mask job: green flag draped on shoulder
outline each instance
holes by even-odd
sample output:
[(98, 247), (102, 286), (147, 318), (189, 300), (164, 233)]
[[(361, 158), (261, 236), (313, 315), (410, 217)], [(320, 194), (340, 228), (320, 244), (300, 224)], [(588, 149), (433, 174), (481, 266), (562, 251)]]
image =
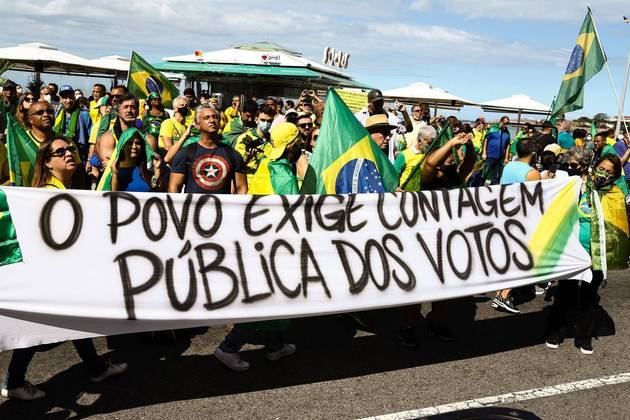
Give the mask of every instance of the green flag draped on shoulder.
[(22, 261), (22, 255), (17, 238), (16, 232), (9, 211), (7, 198), (4, 192), (0, 189), (0, 266), (16, 263)]
[(372, 139), (370, 135), (333, 89), (328, 89), (322, 124), (316, 149), (311, 157), (301, 192), (320, 194), (372, 193), (394, 192), (398, 183), (398, 175), (393, 165)]
[(10, 178), (11, 185), (22, 187), (30, 187), (34, 172), (38, 149), (38, 145), (33, 141), (14, 117), (10, 113), (6, 113), (6, 120), (7, 125), (6, 136), (6, 143), (8, 155)]
[(606, 61), (606, 56), (598, 39), (590, 9), (589, 8), (583, 23), (574, 48), (569, 61), (559, 92), (552, 110), (550, 119), (554, 119), (558, 115), (583, 108), (584, 85), (596, 74), (602, 69)]
[(121, 154), (121, 151), (127, 143), (137, 136), (143, 140), (145, 144), (145, 157), (147, 166), (151, 163), (153, 150), (143, 134), (136, 128), (133, 127), (126, 130), (122, 133), (114, 151), (99, 183), (97, 187), (97, 191), (111, 191), (112, 170), (112, 166), (115, 166)]
[(145, 99), (152, 91), (160, 94), (163, 106), (167, 108), (171, 108), (173, 99), (178, 96), (179, 92), (172, 82), (166, 78), (163, 74), (152, 66), (139, 55), (132, 51), (129, 73), (128, 86), (129, 91), (141, 99)]

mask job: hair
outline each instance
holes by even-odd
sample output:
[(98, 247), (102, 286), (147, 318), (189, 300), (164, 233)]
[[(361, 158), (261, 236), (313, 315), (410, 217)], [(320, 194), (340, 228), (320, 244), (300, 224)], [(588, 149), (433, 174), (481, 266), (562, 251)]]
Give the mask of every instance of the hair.
[(17, 105), (15, 111), (15, 116), (18, 121), (23, 127), (27, 127), (28, 123), (28, 116), (26, 110), (21, 110), (22, 105), (24, 101), (29, 95), (33, 97), (34, 101), (33, 103), (37, 100), (34, 94), (30, 92), (26, 92), (21, 94), (17, 101)]
[(557, 158), (554, 152), (547, 150), (548, 151), (543, 151), (541, 157), (541, 162), (543, 169), (548, 170), (555, 169), (557, 165)]
[(302, 119), (309, 119), (311, 122), (312, 124), (312, 119), (310, 115), (311, 114), (303, 114), (298, 116), (296, 121), (298, 121)]
[(55, 83), (51, 83), (53, 82), (49, 83), (48, 82), (48, 86), (52, 86), (54, 87), (56, 92), (58, 92), (59, 88), (57, 84)]
[[(202, 98), (206, 100), (209, 100), (211, 97), (210, 93), (206, 91), (202, 91), (200, 95), (200, 98)], [(214, 97), (216, 98), (216, 96), (211, 96)]]
[(97, 87), (101, 87), (103, 90), (104, 93), (107, 90), (105, 86), (105, 85), (98, 83), (97, 83), (93, 85), (93, 89)]
[(251, 114), (256, 115), (258, 111), (258, 106), (256, 102), (252, 100), (246, 100), (243, 105), (242, 108), (242, 112), (246, 112)]
[(189, 87), (189, 88), (184, 89), (183, 94), (184, 95), (191, 94), (194, 98), (195, 94), (194, 89)]
[(464, 133), (469, 134), (473, 133), (473, 130), (470, 124), (466, 123), (468, 124), (465, 124), (461, 125), (460, 130), (460, 131)]
[(31, 186), (35, 188), (42, 188), (47, 184), (48, 184), (52, 176), (51, 171), (47, 168), (46, 163), (50, 160), (51, 156), (50, 155), (53, 142), (57, 140), (64, 140), (68, 145), (72, 144), (72, 142), (64, 136), (56, 135), (52, 137), (52, 138), (41, 143), (38, 149), (37, 157), (35, 165), (34, 174), (32, 181)]
[(206, 104), (201, 104), (196, 107), (195, 112), (195, 121), (199, 123), (199, 118), (201, 110), (210, 110), (218, 114), (219, 114), (219, 111), (218, 111), (208, 103), (204, 103)]
[(289, 100), (286, 101), (286, 105), (287, 105), (292, 108), (296, 105), (295, 104), (294, 101), (289, 99)]
[(138, 131), (136, 134), (132, 136), (128, 143), (124, 146), (121, 152), (124, 152), (124, 147), (127, 147), (127, 145), (133, 146), (133, 139), (138, 138), (140, 139), (142, 144), (141, 149), (136, 159), (135, 166), (139, 166), (142, 178), (148, 183), (150, 184), (152, 176), (145, 163), (146, 149), (147, 146), (145, 138), (144, 140)]
[(185, 101), (187, 105), (191, 105), (190, 104), (189, 98), (183, 95), (180, 95), (175, 98), (174, 98), (172, 102), (174, 107), (175, 100), (176, 101)]
[(436, 138), (434, 137), (438, 134), (434, 127), (430, 126), (424, 126), (419, 128), (417, 136), (417, 140), (418, 140), (426, 136), (430, 136), (432, 138)]
[(525, 139), (521, 139), (516, 145), (517, 156), (520, 158), (523, 158), (534, 154), (537, 149), (537, 143), (533, 140)]
[(115, 89), (123, 89), (123, 90), (125, 94), (129, 92), (127, 86), (123, 85), (115, 85), (111, 90), (113, 91)]
[(577, 160), (582, 168), (588, 168), (593, 158), (593, 152), (585, 148), (572, 147), (563, 154), (563, 163), (567, 164), (573, 159)]
[(600, 137), (604, 139), (606, 139), (607, 135), (608, 135), (608, 131), (601, 131), (597, 133), (596, 133), (594, 137)]
[(259, 107), (257, 115), (263, 114), (263, 113), (268, 115), (273, 116), (276, 114), (270, 106), (266, 105), (263, 105)]
[(295, 112), (288, 112), (285, 117), (285, 121), (293, 124), (297, 126), (298, 119), (298, 114)]
[(505, 115), (501, 117), (499, 121), (500, 121), (500, 122), (505, 120), (509, 120), (509, 117)]
[(119, 103), (120, 104), (132, 100), (133, 100), (138, 108), (139, 105), (139, 101), (137, 97), (133, 94), (128, 92), (126, 92), (121, 99)]
[(582, 129), (575, 129), (572, 134), (572, 137), (575, 139), (579, 139), (577, 138), (583, 139), (585, 138), (587, 134), (586, 130)]
[(613, 165), (614, 169), (614, 173), (613, 175), (614, 179), (620, 178), (622, 169), (621, 162), (618, 156), (612, 155), (604, 155), (606, 156), (602, 156), (599, 160), (597, 160), (593, 166), (595, 170), (599, 165), (605, 161), (609, 162)]

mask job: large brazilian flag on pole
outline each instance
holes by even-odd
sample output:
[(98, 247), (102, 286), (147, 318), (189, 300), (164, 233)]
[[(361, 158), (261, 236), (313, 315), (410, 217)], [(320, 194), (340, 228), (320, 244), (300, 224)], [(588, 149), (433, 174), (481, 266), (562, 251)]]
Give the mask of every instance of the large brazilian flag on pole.
[(339, 96), (333, 89), (328, 89), (322, 125), (316, 148), (309, 162), (309, 168), (305, 177), (301, 192), (317, 194), (378, 193), (395, 191), (398, 184), (398, 176), (394, 167), (385, 154), (372, 139), (370, 135)]
[(590, 8), (589, 8), (576, 41), (576, 44), (571, 55), (560, 89), (551, 113), (550, 119), (554, 119), (560, 114), (583, 108), (584, 85), (596, 74), (601, 70), (606, 62), (606, 56), (597, 35)]
[(173, 99), (178, 96), (179, 92), (172, 82), (166, 78), (163, 74), (152, 66), (137, 53), (132, 52), (129, 71), (128, 86), (129, 91), (141, 99), (145, 99), (150, 93), (155, 92), (161, 96), (163, 106), (167, 108), (171, 108)]

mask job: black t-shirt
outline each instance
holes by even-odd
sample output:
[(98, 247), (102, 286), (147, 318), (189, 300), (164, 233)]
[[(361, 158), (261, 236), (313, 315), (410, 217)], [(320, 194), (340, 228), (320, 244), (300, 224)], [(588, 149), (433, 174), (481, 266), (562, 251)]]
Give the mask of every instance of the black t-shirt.
[(537, 142), (539, 149), (538, 153), (542, 153), (544, 151), (545, 147), (551, 144), (557, 143), (556, 139), (551, 135), (549, 134), (541, 134), (533, 138)]
[(214, 148), (208, 149), (198, 143), (194, 143), (184, 148), (177, 153), (174, 159), (171, 173), (186, 174), (185, 191), (189, 193), (214, 194), (230, 194), (235, 172), (244, 173), (245, 165), (242, 157), (230, 146), (220, 142)]

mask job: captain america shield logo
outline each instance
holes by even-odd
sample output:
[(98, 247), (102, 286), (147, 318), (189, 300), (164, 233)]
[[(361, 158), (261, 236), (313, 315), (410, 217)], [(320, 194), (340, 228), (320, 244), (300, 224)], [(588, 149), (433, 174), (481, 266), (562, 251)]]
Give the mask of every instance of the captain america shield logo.
[(195, 183), (200, 187), (207, 190), (217, 190), (222, 188), (227, 181), (227, 178), (230, 171), (230, 165), (227, 160), (220, 156), (212, 155), (201, 155), (194, 161), (192, 166), (193, 170), (192, 172)]

